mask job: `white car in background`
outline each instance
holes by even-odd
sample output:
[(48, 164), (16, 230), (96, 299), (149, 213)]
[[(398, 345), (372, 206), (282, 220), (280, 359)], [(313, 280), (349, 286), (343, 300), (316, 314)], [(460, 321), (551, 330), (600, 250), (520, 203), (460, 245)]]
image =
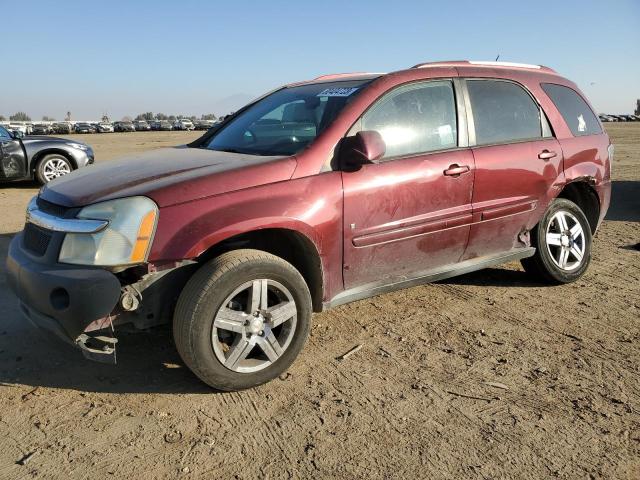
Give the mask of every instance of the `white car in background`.
[(22, 133), (24, 135), (28, 135), (32, 133), (32, 125), (29, 125), (12, 123), (6, 128), (10, 131), (18, 131)]
[(188, 119), (179, 119), (174, 122), (173, 127), (174, 130), (183, 130), (190, 131), (195, 129), (195, 127), (192, 121)]

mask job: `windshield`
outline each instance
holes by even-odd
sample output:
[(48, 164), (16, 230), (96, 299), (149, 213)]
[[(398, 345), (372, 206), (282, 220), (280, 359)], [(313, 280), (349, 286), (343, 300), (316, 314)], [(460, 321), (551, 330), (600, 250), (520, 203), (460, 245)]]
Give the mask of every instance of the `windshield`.
[(311, 84), (281, 89), (259, 101), (224, 125), (210, 140), (205, 147), (214, 150), (260, 155), (293, 155), (304, 149), (314, 141), (316, 137), (330, 125), (344, 107), (354, 99), (368, 80), (334, 82)]

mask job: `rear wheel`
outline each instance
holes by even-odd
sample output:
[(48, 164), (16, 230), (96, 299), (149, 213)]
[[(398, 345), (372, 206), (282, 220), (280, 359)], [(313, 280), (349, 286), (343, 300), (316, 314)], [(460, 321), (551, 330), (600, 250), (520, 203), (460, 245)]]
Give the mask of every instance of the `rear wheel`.
[(590, 261), (592, 237), (590, 226), (586, 217), (580, 208), (574, 203), (565, 199), (557, 199), (552, 202), (539, 223), (532, 232), (532, 243), (536, 250), (535, 256), (521, 260), (524, 270), (544, 281), (557, 284), (573, 282), (582, 276), (588, 267)]
[(309, 333), (311, 320), (311, 300), (308, 288), (301, 274), (289, 263), (276, 256), (256, 250), (238, 250), (218, 256), (198, 270), (186, 285), (178, 301), (173, 324), (176, 346), (186, 365), (203, 381), (214, 388), (229, 391), (254, 387), (277, 377), (291, 365), (303, 347)]
[(73, 169), (70, 161), (62, 155), (58, 154), (50, 154), (43, 157), (38, 164), (36, 170), (36, 176), (39, 183), (43, 185), (59, 177), (70, 173)]

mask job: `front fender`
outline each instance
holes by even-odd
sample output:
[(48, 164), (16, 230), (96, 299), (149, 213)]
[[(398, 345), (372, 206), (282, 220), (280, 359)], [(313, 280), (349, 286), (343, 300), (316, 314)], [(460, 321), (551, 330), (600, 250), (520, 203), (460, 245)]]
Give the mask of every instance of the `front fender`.
[(323, 290), (328, 294), (332, 294), (332, 288), (339, 288), (342, 283), (342, 185), (340, 172), (328, 172), (323, 174), (259, 186), (171, 206), (161, 207), (158, 224), (149, 258), (150, 262), (162, 262), (196, 258), (213, 246), (229, 238), (240, 234), (268, 229), (285, 229), (294, 231), (306, 237), (315, 247), (320, 257), (326, 283)]

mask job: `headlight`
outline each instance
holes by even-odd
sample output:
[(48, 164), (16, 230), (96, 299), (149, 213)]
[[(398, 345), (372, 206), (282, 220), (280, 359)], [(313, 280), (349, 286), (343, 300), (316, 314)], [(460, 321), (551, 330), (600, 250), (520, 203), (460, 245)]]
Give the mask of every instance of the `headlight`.
[(67, 143), (67, 145), (72, 147), (73, 148), (78, 149), (83, 151), (87, 151), (89, 147), (87, 145), (78, 143)]
[(158, 208), (153, 201), (145, 197), (131, 197), (94, 204), (83, 208), (76, 218), (106, 220), (110, 223), (100, 232), (89, 234), (66, 233), (59, 256), (60, 263), (102, 266), (119, 266), (143, 263), (147, 259), (157, 222)]

